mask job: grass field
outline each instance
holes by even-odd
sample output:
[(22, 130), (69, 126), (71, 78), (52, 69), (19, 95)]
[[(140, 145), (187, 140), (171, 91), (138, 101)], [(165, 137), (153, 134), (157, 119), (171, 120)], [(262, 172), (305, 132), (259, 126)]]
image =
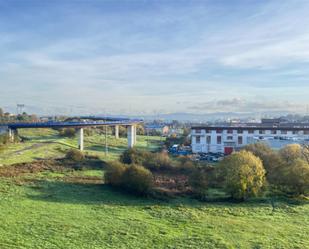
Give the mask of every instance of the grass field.
[[(73, 138), (67, 138), (59, 137), (57, 131), (49, 129), (20, 129), (19, 132), (20, 136), (26, 138), (25, 142), (10, 144), (4, 147), (0, 152), (0, 165), (5, 165), (23, 162), (29, 162), (40, 159), (63, 157), (68, 149), (73, 148), (77, 148), (77, 137)], [(84, 152), (90, 155), (96, 155), (105, 160), (116, 160), (122, 152), (127, 148), (127, 138), (119, 138), (117, 141), (112, 135), (108, 135), (108, 153), (106, 157), (105, 152), (105, 136), (103, 135), (94, 134), (93, 136), (84, 136)], [(156, 137), (138, 136), (136, 148), (154, 150), (158, 148), (162, 139), (161, 137)]]
[[(18, 173), (9, 177), (4, 175), (0, 176), (0, 248), (58, 248), (68, 249), (123, 248), (256, 248), (309, 248), (309, 205), (305, 202), (277, 200), (274, 211), (268, 200), (254, 200), (244, 203), (205, 203), (187, 198), (175, 198), (168, 201), (140, 198), (121, 193), (106, 186), (102, 181), (104, 172), (99, 162), (82, 170), (75, 170), (69, 168)], [(0, 153), (1, 159), (1, 164), (10, 164), (14, 162), (31, 161), (39, 157), (61, 157), (66, 149), (77, 144), (74, 139), (59, 139), (53, 131), (45, 132), (46, 137), (42, 137), (35, 134), (26, 134), (32, 139), (23, 144), (14, 144)], [(86, 139), (86, 152), (98, 154), (104, 160), (104, 148), (101, 144), (103, 137), (90, 137)], [(119, 149), (113, 146), (111, 137), (110, 146), (111, 152), (108, 159), (116, 158), (125, 147), (125, 139), (121, 139)], [(138, 146), (145, 149), (146, 143), (145, 138), (140, 138)], [(39, 143), (44, 143), (41, 147), (33, 146)], [(10, 170), (14, 166), (3, 166)], [(153, 141), (152, 149), (157, 145)], [(94, 150), (96, 144), (101, 145)]]

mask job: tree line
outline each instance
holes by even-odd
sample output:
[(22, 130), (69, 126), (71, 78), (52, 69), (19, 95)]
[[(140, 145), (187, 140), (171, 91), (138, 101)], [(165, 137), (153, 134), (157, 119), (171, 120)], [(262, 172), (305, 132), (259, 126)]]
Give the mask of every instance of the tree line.
[(228, 197), (237, 200), (245, 200), (251, 197), (264, 196), (272, 196), (276, 195), (293, 196), (308, 195), (309, 191), (309, 146), (303, 146), (296, 144), (288, 145), (277, 152), (267, 145), (262, 143), (247, 145), (240, 151), (232, 154), (226, 157), (218, 165), (201, 165), (197, 162), (192, 162), (188, 157), (183, 157), (178, 160), (172, 160), (166, 153), (155, 153), (133, 149), (126, 150), (117, 162), (109, 163), (104, 178), (106, 183), (118, 188), (126, 189), (133, 193), (142, 195), (151, 194), (154, 190), (155, 172), (177, 172), (181, 171), (188, 176), (188, 183), (192, 190), (192, 195), (201, 198), (207, 198), (210, 189), (219, 189), (225, 192)]

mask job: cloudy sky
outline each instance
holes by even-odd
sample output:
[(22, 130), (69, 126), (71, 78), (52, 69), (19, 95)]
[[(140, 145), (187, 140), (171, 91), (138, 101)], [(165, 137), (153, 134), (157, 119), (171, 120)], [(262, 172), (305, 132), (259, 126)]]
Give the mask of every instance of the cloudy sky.
[(0, 0), (0, 106), (13, 109), (20, 102), (30, 109), (45, 113), (96, 113), (96, 112), (145, 114), (178, 112), (204, 113), (221, 111), (246, 112), (280, 111), (284, 110), (304, 113), (309, 102), (309, 1), (305, 0), (224, 0), (185, 1), (179, 0), (146, 1), (62, 0)]

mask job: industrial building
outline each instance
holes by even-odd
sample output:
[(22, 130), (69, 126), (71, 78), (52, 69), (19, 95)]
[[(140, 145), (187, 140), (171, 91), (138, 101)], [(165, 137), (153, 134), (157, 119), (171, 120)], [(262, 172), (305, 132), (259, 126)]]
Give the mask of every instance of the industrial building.
[(269, 144), (272, 148), (279, 149), (288, 144), (295, 143), (303, 144), (304, 143), (308, 143), (309, 139), (309, 123), (288, 123), (278, 119), (265, 119), (258, 123), (235, 123), (214, 125), (194, 126), (191, 129), (191, 144), (193, 153), (220, 153), (229, 154), (236, 150), (238, 150), (242, 147), (251, 143), (262, 142)]
[(169, 126), (168, 126), (164, 124), (147, 124), (146, 126), (145, 124), (145, 129), (146, 133), (151, 135), (152, 134), (159, 134), (163, 136), (167, 136), (169, 133)]

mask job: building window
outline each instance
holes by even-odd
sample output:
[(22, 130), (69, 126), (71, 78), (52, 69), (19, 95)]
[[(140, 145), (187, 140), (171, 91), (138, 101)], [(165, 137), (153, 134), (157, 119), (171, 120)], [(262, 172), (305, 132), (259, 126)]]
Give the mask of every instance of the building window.
[(238, 135), (239, 134), (242, 134), (244, 132), (241, 130), (237, 130)]
[(227, 140), (233, 140), (233, 136), (227, 136)]
[(233, 134), (233, 130), (229, 130), (231, 129), (227, 130), (228, 135), (229, 134)]
[(298, 135), (298, 131), (293, 131), (293, 133), (294, 135)]
[(200, 136), (196, 136), (196, 144), (200, 144), (201, 140), (201, 137)]
[(265, 134), (265, 130), (259, 130), (259, 134)]
[(276, 130), (272, 130), (271, 133), (272, 134), (277, 134), (277, 131)]
[(250, 134), (254, 134), (254, 130), (249, 130), (248, 133)]
[(304, 130), (304, 135), (309, 135), (309, 130)]
[(221, 144), (222, 142), (222, 137), (221, 136), (217, 136), (217, 144)]
[(210, 144), (211, 142), (211, 136), (207, 136), (206, 141), (207, 139), (207, 144)]
[(206, 129), (208, 130), (204, 131), (209, 134), (210, 132), (211, 134), (211, 130)]
[(281, 130), (281, 134), (287, 134), (287, 131), (285, 130)]
[(196, 128), (195, 133), (201, 133), (201, 129), (197, 129)]
[(217, 129), (216, 132), (216, 133), (221, 134), (222, 132), (222, 130), (221, 129)]
[(238, 136), (238, 144), (241, 145), (243, 144), (243, 137), (242, 136)]

